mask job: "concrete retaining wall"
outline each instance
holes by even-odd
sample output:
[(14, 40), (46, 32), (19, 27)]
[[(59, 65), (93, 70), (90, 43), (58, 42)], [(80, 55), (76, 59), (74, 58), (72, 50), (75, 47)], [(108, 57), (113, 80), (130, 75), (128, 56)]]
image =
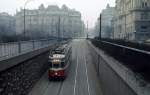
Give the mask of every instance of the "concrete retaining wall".
[(48, 60), (49, 50), (55, 47), (56, 46), (49, 46), (51, 47), (47, 47), (40, 49), (36, 50), (32, 52), (28, 53), (18, 56), (5, 60), (1, 61), (0, 64), (0, 95), (27, 95), (28, 93), (32, 88), (32, 87), (45, 72), (48, 68)]
[(136, 74), (127, 68), (111, 57), (109, 56), (104, 52), (95, 47), (89, 42), (88, 42), (90, 47), (88, 48), (92, 51), (91, 54), (93, 58), (93, 63), (95, 63), (95, 68), (97, 69), (97, 73), (100, 79), (102, 86), (102, 88), (104, 95), (149, 95), (150, 93), (149, 84), (148, 84), (144, 81), (139, 78)]
[(19, 55), (9, 58), (5, 58), (5, 59), (0, 61), (0, 72), (5, 70), (11, 67), (20, 63), (33, 57), (47, 51), (51, 49), (49, 48), (52, 48), (56, 45), (52, 45), (44, 48), (39, 49), (26, 53)]

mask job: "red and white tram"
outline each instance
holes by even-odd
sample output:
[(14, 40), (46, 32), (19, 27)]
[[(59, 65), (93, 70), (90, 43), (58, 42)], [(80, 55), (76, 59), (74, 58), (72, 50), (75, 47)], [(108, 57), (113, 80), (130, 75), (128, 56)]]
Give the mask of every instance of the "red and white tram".
[(54, 50), (50, 53), (49, 59), (50, 61), (49, 60), (50, 67), (48, 72), (49, 74), (49, 78), (50, 80), (57, 79), (62, 79), (62, 80), (66, 78), (70, 63), (71, 63), (71, 53), (72, 51), (70, 46), (64, 45)]

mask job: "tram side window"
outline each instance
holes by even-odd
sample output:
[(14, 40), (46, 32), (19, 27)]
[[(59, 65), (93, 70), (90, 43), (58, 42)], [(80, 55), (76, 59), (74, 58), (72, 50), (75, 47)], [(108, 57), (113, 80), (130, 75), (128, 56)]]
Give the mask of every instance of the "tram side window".
[(61, 67), (65, 67), (65, 62), (61, 62)]
[(49, 66), (52, 67), (52, 63), (50, 63)]

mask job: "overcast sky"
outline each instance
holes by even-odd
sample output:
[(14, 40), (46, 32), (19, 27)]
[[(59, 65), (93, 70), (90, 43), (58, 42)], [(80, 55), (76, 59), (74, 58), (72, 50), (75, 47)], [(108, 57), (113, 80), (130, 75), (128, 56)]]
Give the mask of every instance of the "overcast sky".
[[(111, 6), (114, 6), (115, 4), (115, 0), (32, 0), (32, 1), (28, 3), (27, 7), (28, 9), (32, 9), (37, 8), (42, 2), (45, 6), (52, 5), (58, 5), (59, 7), (63, 5), (64, 4), (66, 4), (69, 8), (73, 9), (77, 9), (76, 10), (81, 12), (82, 16), (82, 18), (86, 24), (87, 20), (89, 23), (89, 27), (93, 27), (99, 14), (101, 11), (101, 10), (105, 8), (108, 2)], [(26, 0), (1, 0), (0, 3), (0, 12), (7, 12), (11, 14), (15, 14), (16, 13), (16, 9), (20, 9), (20, 7), (23, 7), (24, 3), (24, 1), (28, 1)]]

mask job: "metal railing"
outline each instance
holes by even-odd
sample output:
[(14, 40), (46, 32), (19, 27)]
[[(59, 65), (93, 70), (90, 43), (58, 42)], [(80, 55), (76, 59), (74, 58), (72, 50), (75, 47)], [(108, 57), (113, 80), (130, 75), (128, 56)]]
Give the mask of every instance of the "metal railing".
[(111, 42), (104, 41), (92, 40), (92, 43), (96, 46), (100, 48), (106, 52), (110, 55), (118, 60), (123, 63), (129, 66), (133, 64), (132, 69), (134, 68), (136, 70), (142, 70), (146, 68), (148, 67), (146, 66), (150, 67), (149, 62), (150, 62), (149, 57), (150, 59), (150, 52), (148, 51), (146, 51), (134, 48), (121, 45), (115, 44)]
[(149, 61), (150, 57), (150, 52), (148, 51), (146, 51), (138, 49), (125, 46), (116, 44), (109, 42), (105, 41), (91, 40), (93, 44), (103, 50), (111, 56), (113, 57), (119, 61), (126, 66), (130, 68), (134, 71), (140, 73), (146, 80), (150, 80), (150, 76), (149, 78), (150, 72), (149, 72), (150, 70), (150, 59)]
[[(121, 66), (119, 61), (117, 61), (108, 55), (102, 50), (100, 50), (93, 45), (89, 42), (91, 53), (90, 53), (93, 59), (92, 61), (95, 65), (96, 71), (97, 69), (97, 74), (102, 83), (103, 93), (103, 94), (110, 95), (110, 94), (115, 95), (147, 95), (142, 92), (144, 92), (148, 90), (149, 93), (149, 91), (148, 89), (144, 89), (143, 91), (143, 87), (142, 85), (142, 90), (140, 85), (141, 83), (142, 78), (138, 76), (140, 75), (134, 74), (132, 70), (126, 68), (126, 67), (122, 65)], [(116, 87), (116, 84), (120, 84), (118, 85)], [(112, 87), (111, 89), (111, 85)]]
[(0, 43), (0, 60), (1, 60), (5, 58), (14, 56), (24, 53), (28, 52), (41, 48), (48, 46), (55, 43), (57, 41), (53, 40), (49, 40), (45, 39), (47, 40), (43, 39), (45, 40), (39, 40), (25, 41), (16, 42), (4, 43)]

